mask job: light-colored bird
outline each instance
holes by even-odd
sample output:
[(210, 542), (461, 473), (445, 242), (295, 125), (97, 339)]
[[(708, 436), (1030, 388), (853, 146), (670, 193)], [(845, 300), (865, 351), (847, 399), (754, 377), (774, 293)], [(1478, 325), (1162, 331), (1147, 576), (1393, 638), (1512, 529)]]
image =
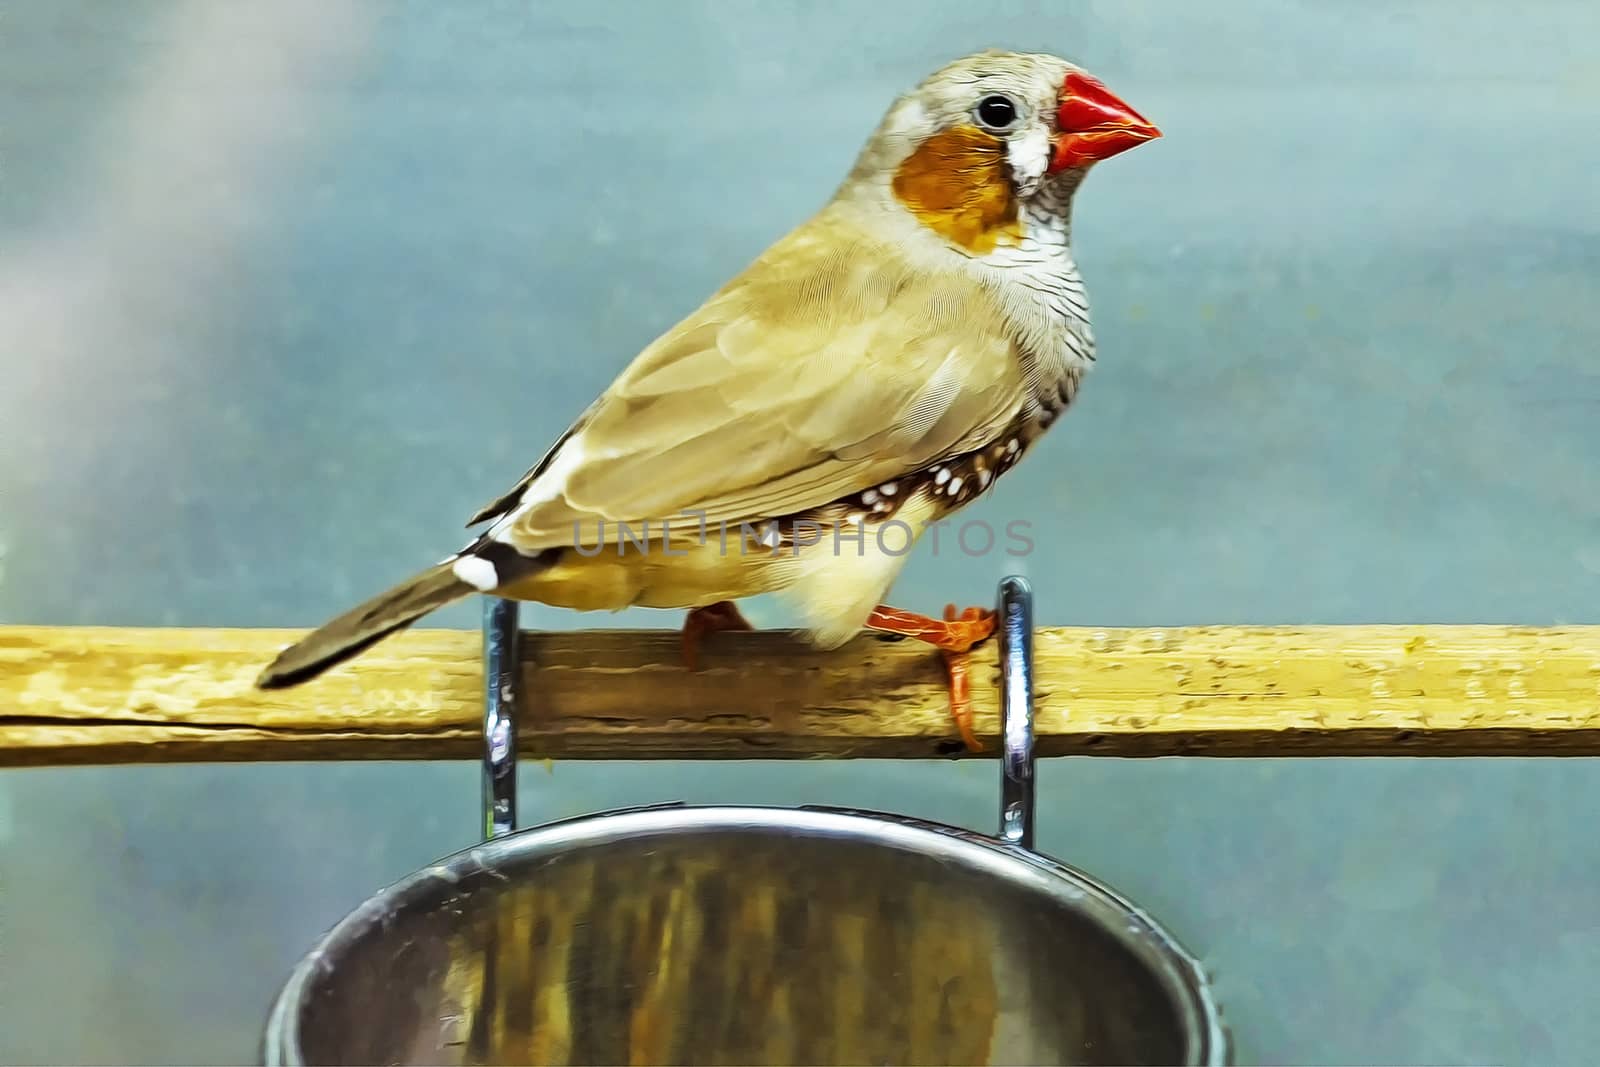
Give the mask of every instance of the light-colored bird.
[(974, 608), (936, 620), (881, 604), (925, 526), (970, 503), (1013, 466), (1070, 403), (1094, 357), (1085, 293), (1069, 245), (1073, 194), (1091, 165), (1160, 135), (1155, 127), (1080, 68), (1051, 55), (988, 51), (946, 65), (892, 105), (831, 201), (643, 351), (513, 488), (468, 521), (489, 526), (463, 550), (323, 626), (284, 651), (257, 680), (264, 689), (304, 682), (451, 601), (477, 592), (583, 610), (618, 610), (631, 606), (689, 609), (683, 644), (691, 666), (699, 637), (713, 630), (748, 628), (733, 601), (779, 591), (798, 607), (814, 645), (832, 649), (866, 628), (915, 636), (946, 652), (954, 716), (969, 747), (978, 747), (970, 722), (965, 654), (994, 630), (994, 613)]

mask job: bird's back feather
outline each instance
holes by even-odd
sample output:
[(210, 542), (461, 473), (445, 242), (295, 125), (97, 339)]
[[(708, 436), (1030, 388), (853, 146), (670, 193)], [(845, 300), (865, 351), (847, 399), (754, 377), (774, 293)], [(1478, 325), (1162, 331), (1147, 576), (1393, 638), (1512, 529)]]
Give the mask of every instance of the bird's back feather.
[(812, 509), (995, 439), (1028, 401), (1028, 377), (1003, 300), (954, 261), (941, 270), (912, 260), (900, 243), (871, 238), (846, 213), (824, 213), (779, 242), (707, 302), (639, 355), (528, 480), (517, 504), (503, 510), (491, 535), (525, 552), (594, 540), (600, 521), (638, 525), (693, 514), (713, 523), (746, 521)]

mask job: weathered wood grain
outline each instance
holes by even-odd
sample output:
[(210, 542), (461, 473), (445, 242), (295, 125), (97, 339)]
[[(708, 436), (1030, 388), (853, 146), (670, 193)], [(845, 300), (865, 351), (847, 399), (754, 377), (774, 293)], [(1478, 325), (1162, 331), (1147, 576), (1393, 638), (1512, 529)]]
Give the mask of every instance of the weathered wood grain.
[[(1361, 626), (1311, 628), (1041, 629), (1036, 637), (1039, 754), (1259, 756), (1362, 755), (1600, 755), (1600, 627)], [(356, 661), (297, 689), (261, 693), (250, 687), (261, 666), (301, 631), (0, 627), (0, 766), (217, 761), (476, 758), (482, 694), (477, 633), (418, 629), (382, 643)], [(938, 757), (963, 755), (950, 722), (937, 654), (917, 643), (867, 636), (831, 654), (808, 650), (786, 633), (723, 633), (708, 640), (697, 674), (682, 668), (676, 634), (663, 631), (586, 631), (525, 634), (521, 748), (527, 755), (565, 759)], [(996, 747), (996, 659), (992, 642), (978, 651), (974, 674), (979, 733), (992, 756)]]

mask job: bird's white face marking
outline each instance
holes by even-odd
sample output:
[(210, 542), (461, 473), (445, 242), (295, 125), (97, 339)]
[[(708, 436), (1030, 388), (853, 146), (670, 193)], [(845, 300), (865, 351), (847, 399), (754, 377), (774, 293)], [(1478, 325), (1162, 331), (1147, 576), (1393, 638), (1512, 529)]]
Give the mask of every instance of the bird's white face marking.
[(496, 568), (489, 560), (474, 556), (463, 556), (455, 560), (452, 570), (457, 578), (481, 592), (490, 592), (498, 586), (499, 578)]
[(1035, 196), (1045, 178), (1053, 151), (1048, 131), (1043, 126), (1036, 123), (1022, 133), (1012, 137), (1007, 143), (1007, 156), (1011, 171), (1013, 183), (1018, 195), (1025, 200)]

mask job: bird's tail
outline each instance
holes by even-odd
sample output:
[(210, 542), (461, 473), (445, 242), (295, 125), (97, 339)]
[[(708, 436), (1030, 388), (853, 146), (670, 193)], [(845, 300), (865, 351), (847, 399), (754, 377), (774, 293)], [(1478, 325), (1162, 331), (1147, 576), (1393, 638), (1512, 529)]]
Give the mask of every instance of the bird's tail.
[(479, 590), (459, 578), (453, 569), (453, 559), (435, 565), (328, 622), (283, 651), (259, 676), (255, 685), (263, 690), (296, 686), (353, 657), (395, 632), (405, 629), (426, 614)]
[(332, 620), (283, 651), (259, 676), (255, 685), (263, 690), (296, 686), (353, 657), (388, 636), (406, 628), (425, 615), (474, 592), (491, 593), (541, 570), (560, 557), (560, 548), (552, 548), (527, 557), (508, 544), (482, 537), (460, 552)]

